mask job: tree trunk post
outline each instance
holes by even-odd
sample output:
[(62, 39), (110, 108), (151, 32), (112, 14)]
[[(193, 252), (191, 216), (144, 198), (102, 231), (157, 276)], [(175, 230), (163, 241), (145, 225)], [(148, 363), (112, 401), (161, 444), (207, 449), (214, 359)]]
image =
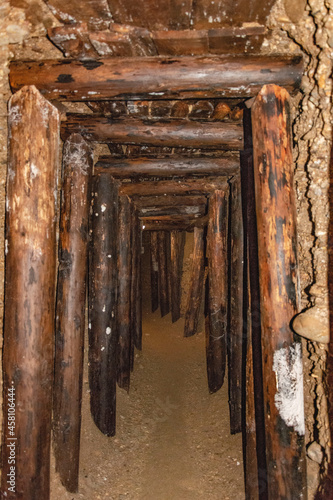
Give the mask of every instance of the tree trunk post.
[(55, 288), (56, 278), (56, 232), (59, 124), (59, 112), (32, 86), (23, 88), (9, 100), (9, 161), (7, 175), (5, 313), (3, 359), (3, 389), (4, 399), (3, 412), (2, 469), (1, 498), (18, 500), (49, 499), (50, 491), (50, 450), (54, 353)]
[(57, 472), (68, 491), (75, 493), (78, 489), (81, 414), (85, 318), (86, 284), (87, 272), (89, 209), (90, 207), (91, 181), (93, 160), (90, 147), (80, 135), (71, 135), (65, 144), (63, 151), (63, 183), (60, 224), (59, 249), (59, 260), (56, 316), (55, 369), (53, 407), (53, 442)]
[(159, 281), (158, 285), (159, 293), (159, 298), (161, 313), (162, 318), (170, 312), (169, 288), (168, 279), (168, 266), (167, 235), (167, 231), (158, 231), (157, 237), (158, 249), (158, 273)]
[(159, 305), (159, 290), (158, 286), (159, 280), (158, 255), (158, 235), (157, 231), (150, 231), (150, 261), (151, 283), (151, 308), (153, 313), (158, 309)]
[(171, 293), (171, 306), (172, 322), (176, 322), (180, 318), (181, 294), (181, 280), (183, 264), (184, 252), (186, 233), (181, 231), (170, 231), (170, 271)]

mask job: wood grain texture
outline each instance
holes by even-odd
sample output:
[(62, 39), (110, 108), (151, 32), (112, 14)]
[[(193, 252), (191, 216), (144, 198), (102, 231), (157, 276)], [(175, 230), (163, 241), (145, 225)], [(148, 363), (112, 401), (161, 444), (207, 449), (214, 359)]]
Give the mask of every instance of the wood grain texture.
[(205, 249), (204, 228), (200, 228), (194, 227), (194, 243), (192, 265), (187, 305), (185, 314), (184, 337), (189, 337), (195, 335), (197, 332), (199, 320), (201, 304), (202, 303), (204, 287), (205, 259), (204, 251)]
[(181, 282), (183, 267), (184, 251), (186, 235), (185, 232), (179, 231), (170, 231), (170, 289), (172, 322), (177, 322), (181, 315)]
[(270, 498), (306, 498), (306, 474), (304, 440), (303, 382), (301, 344), (299, 338), (290, 330), (290, 321), (298, 311), (298, 285), (295, 196), (293, 182), (292, 139), (290, 108), (290, 98), (286, 90), (274, 85), (267, 85), (261, 90), (252, 107), (252, 120), (256, 206), (258, 238), (263, 368), (265, 408), (266, 446), (268, 473), (268, 493)]
[[(158, 270), (158, 275), (159, 283), (158, 281), (159, 300), (161, 315), (162, 318), (170, 312), (170, 298), (168, 280), (169, 265), (168, 258), (168, 250), (167, 246), (169, 242), (167, 232), (160, 229), (157, 234), (157, 248)], [(146, 221), (143, 218), (142, 222), (144, 227), (146, 225)], [(152, 220), (156, 220), (155, 218)]]
[(24, 85), (35, 85), (48, 99), (57, 100), (87, 101), (94, 100), (123, 100), (140, 99), (144, 100), (167, 99), (192, 99), (238, 97), (249, 98), (256, 95), (263, 85), (273, 83), (284, 87), (291, 92), (299, 89), (303, 68), (302, 57), (277, 56), (273, 57), (248, 55), (235, 57), (226, 55), (210, 57), (168, 57), (115, 58), (86, 61), (48, 60), (29, 62), (18, 61), (10, 63), (10, 72), (9, 79), (12, 90), (16, 91)]
[(208, 385), (210, 393), (215, 393), (222, 387), (224, 380), (227, 350), (227, 302), (228, 286), (227, 282), (228, 278), (227, 253), (228, 221), (228, 201), (229, 193), (226, 184), (224, 189), (218, 189), (209, 197), (208, 212), (209, 220), (207, 232), (208, 283), (208, 292), (206, 326), (206, 347), (207, 369)]
[[(34, 87), (26, 87), (10, 98), (8, 111), (9, 139), (9, 159), (7, 175), (6, 224), (6, 246), (5, 313), (3, 359), (3, 392), (6, 403), (3, 407), (3, 425), (2, 470), (1, 497), (14, 500), (50, 499), (50, 451), (54, 347), (54, 325), (56, 270), (56, 241), (58, 153), (59, 143), (59, 115), (57, 109), (44, 99)], [(8, 488), (13, 485), (7, 483), (10, 466), (11, 451), (15, 456), (15, 471), (14, 492)], [(14, 400), (9, 409), (10, 399)], [(14, 405), (17, 413), (12, 413)]]
[(80, 22), (73, 25), (69, 25), (51, 28), (48, 29), (48, 36), (55, 45), (64, 53), (65, 57), (69, 57), (82, 60), (85, 59), (95, 59), (100, 55), (95, 49), (90, 40), (88, 25), (86, 22)]
[(73, 135), (65, 142), (63, 150), (63, 181), (59, 243), (59, 259), (57, 293), (55, 349), (54, 387), (53, 408), (53, 444), (57, 471), (68, 492), (76, 492), (78, 488), (82, 391), (85, 320), (86, 286), (88, 263), (88, 225), (91, 191), (91, 182), (93, 161), (91, 149), (80, 135)]
[(216, 189), (225, 185), (226, 178), (222, 177), (206, 177), (203, 179), (184, 179), (175, 181), (169, 180), (163, 180), (155, 181), (151, 180), (147, 181), (126, 183), (122, 183), (119, 189), (119, 193), (130, 196), (145, 196), (168, 195), (195, 195), (193, 194), (202, 195), (209, 194)]
[(62, 122), (61, 134), (64, 141), (71, 133), (79, 133), (88, 140), (102, 143), (115, 142), (113, 143), (177, 147), (182, 146), (195, 148), (239, 150), (243, 149), (243, 132), (241, 123), (232, 123), (216, 122), (212, 123), (190, 122), (182, 120), (157, 120), (123, 119), (117, 120), (102, 116), (77, 114), (68, 114), (66, 120)]
[(89, 26), (94, 29), (102, 29), (108, 25), (112, 18), (108, 5), (107, 0), (85, 0), (78, 2), (65, 2), (62, 0), (43, 0), (58, 20), (65, 24), (72, 24), (76, 22), (83, 21), (89, 23)]
[(118, 195), (117, 186), (111, 176), (105, 172), (94, 176), (93, 183), (93, 202), (91, 218), (91, 237), (89, 263), (89, 352), (88, 356), (89, 362), (90, 408), (95, 423), (102, 433), (111, 437), (115, 434), (116, 420), (116, 391), (118, 334), (116, 321), (117, 315), (117, 272), (118, 210)]

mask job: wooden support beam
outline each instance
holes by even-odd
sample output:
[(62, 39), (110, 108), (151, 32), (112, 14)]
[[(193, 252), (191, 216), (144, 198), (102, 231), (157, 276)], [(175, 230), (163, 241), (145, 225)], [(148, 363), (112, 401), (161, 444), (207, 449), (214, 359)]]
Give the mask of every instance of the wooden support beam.
[(181, 158), (153, 159), (147, 159), (149, 158), (130, 160), (126, 159), (122, 160), (113, 159), (111, 156), (101, 157), (95, 166), (95, 173), (101, 169), (105, 169), (111, 173), (115, 178), (155, 177), (193, 176), (194, 175), (223, 175), (230, 176), (236, 174), (239, 170), (239, 158), (235, 157), (217, 158)]
[(207, 177), (203, 179), (197, 179), (179, 180), (175, 181), (171, 180), (134, 182), (128, 183), (122, 183), (119, 189), (119, 192), (124, 195), (133, 196), (140, 196), (177, 195), (204, 195), (209, 194), (220, 187), (225, 185), (226, 179), (222, 177)]
[(138, 350), (142, 350), (142, 336), (141, 313), (141, 238), (141, 232), (137, 209), (131, 203), (132, 211), (132, 242), (131, 246), (132, 250), (132, 258), (131, 271), (132, 275), (131, 282), (131, 346), (135, 346)]
[(158, 275), (159, 277), (158, 258), (158, 232), (153, 230), (150, 234), (150, 262), (151, 284), (151, 308), (153, 313), (158, 309), (159, 305), (159, 291), (158, 284), (159, 280)]
[(230, 264), (229, 276), (230, 280), (229, 307), (228, 350), (228, 387), (229, 397), (230, 425), (231, 435), (242, 431), (242, 405), (243, 369), (243, 285), (244, 259), (242, 197), (241, 189), (240, 176), (235, 176), (230, 183), (231, 196), (229, 240), (230, 240)]
[(172, 322), (176, 322), (180, 317), (181, 313), (180, 309), (181, 305), (181, 280), (183, 268), (184, 249), (185, 245), (186, 233), (182, 231), (171, 231), (170, 236), (170, 264), (171, 302), (171, 306)]
[(229, 122), (197, 122), (172, 119), (168, 121), (145, 120), (133, 118), (111, 119), (106, 116), (87, 115), (79, 114), (67, 114), (66, 119), (61, 125), (61, 136), (64, 141), (71, 133), (81, 133), (86, 140), (102, 143), (132, 144), (158, 146), (199, 148), (208, 149), (216, 149), (239, 150), (243, 149), (243, 130), (241, 122), (237, 123)]
[(205, 248), (204, 235), (204, 228), (194, 228), (194, 244), (192, 264), (191, 274), (187, 305), (185, 316), (184, 336), (189, 337), (197, 333), (201, 303), (202, 302), (204, 286), (205, 263), (204, 246)]
[(59, 259), (56, 316), (55, 359), (53, 408), (53, 442), (57, 472), (67, 491), (74, 492), (78, 491), (81, 414), (84, 339), (88, 243), (88, 226), (91, 191), (91, 178), (93, 161), (91, 149), (80, 135), (72, 135), (66, 142), (63, 149), (63, 183), (59, 243)]
[(143, 220), (144, 218), (147, 222), (150, 219), (154, 218), (162, 220), (167, 217), (177, 217), (182, 215), (186, 217), (190, 216), (194, 218), (204, 216), (206, 212), (206, 205), (192, 206), (181, 205), (177, 207), (173, 205), (171, 206), (166, 205), (161, 207), (154, 207), (142, 208), (138, 211), (139, 217)]
[(118, 234), (118, 197), (117, 186), (111, 176), (105, 173), (94, 176), (93, 183), (93, 203), (91, 219), (91, 244), (89, 262), (89, 367), (90, 402), (91, 414), (97, 426), (104, 434), (111, 436), (115, 435), (116, 419), (116, 397), (117, 345), (118, 339), (116, 319), (117, 290), (117, 261), (116, 246)]
[(302, 57), (276, 56), (247, 56), (195, 57), (164, 57), (116, 58), (80, 61), (60, 60), (47, 60), (32, 62), (15, 61), (10, 64), (10, 85), (14, 92), (25, 85), (35, 85), (48, 99), (77, 101), (88, 100), (121, 100), (140, 99), (144, 100), (165, 99), (192, 99), (232, 97), (248, 97), (255, 96), (263, 85), (275, 82), (291, 91), (298, 89), (301, 81), (303, 66)]
[(158, 283), (159, 299), (161, 314), (162, 318), (170, 312), (170, 301), (168, 281), (168, 258), (167, 260), (168, 252), (167, 246), (168, 244), (167, 231), (159, 230), (157, 234), (157, 243), (158, 275), (159, 281)]
[(207, 205), (207, 198), (204, 196), (173, 195), (172, 195), (161, 195), (157, 196), (132, 196), (132, 199), (136, 207), (141, 211), (145, 209), (155, 209), (169, 207), (185, 207), (183, 206), (192, 207), (198, 207)]
[(208, 384), (210, 393), (214, 393), (222, 387), (224, 379), (226, 362), (227, 338), (227, 296), (228, 292), (227, 279), (227, 243), (228, 221), (228, 203), (229, 191), (226, 185), (224, 190), (216, 190), (209, 199), (209, 220), (207, 232), (208, 283), (208, 311), (206, 321), (206, 346), (207, 368)]
[(119, 227), (118, 250), (117, 254), (118, 260), (118, 284), (117, 307), (118, 350), (118, 372), (117, 377), (118, 387), (125, 389), (128, 393), (130, 384), (131, 350), (130, 306), (131, 302), (131, 224), (131, 204), (130, 199), (126, 196), (119, 196)]
[(190, 217), (185, 218), (183, 215), (181, 218), (177, 218), (173, 217), (172, 220), (166, 220), (153, 219), (149, 221), (145, 221), (143, 225), (143, 230), (148, 231), (170, 231), (175, 230), (188, 231), (192, 231), (196, 227), (205, 227), (208, 222), (208, 217), (206, 216), (194, 219)]
[(262, 332), (266, 441), (266, 447), (268, 471), (268, 498), (306, 498), (306, 469), (304, 445), (305, 426), (304, 422), (302, 356), (300, 339), (291, 331), (290, 324), (293, 317), (298, 311), (297, 265), (296, 214), (293, 180), (292, 137), (289, 96), (286, 90), (274, 85), (267, 85), (261, 90), (252, 107), (252, 120), (258, 242)]
[[(9, 139), (9, 158), (7, 178), (6, 219), (6, 241), (5, 310), (3, 360), (3, 421), (1, 497), (13, 500), (32, 500), (37, 498), (50, 499), (50, 448), (52, 404), (55, 294), (56, 270), (56, 206), (59, 136), (59, 112), (39, 94), (35, 87), (25, 87), (10, 99), (8, 111)], [(15, 462), (10, 461), (15, 456)]]

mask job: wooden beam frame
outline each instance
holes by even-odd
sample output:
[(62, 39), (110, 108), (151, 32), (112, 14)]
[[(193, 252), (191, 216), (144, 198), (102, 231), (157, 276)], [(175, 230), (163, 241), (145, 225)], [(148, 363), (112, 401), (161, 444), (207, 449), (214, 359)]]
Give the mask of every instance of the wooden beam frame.
[(25, 85), (35, 85), (46, 98), (54, 100), (82, 101), (86, 100), (169, 99), (217, 98), (241, 96), (245, 98), (255, 96), (263, 85), (273, 83), (280, 85), (293, 92), (300, 86), (303, 66), (301, 57), (278, 56), (280, 57), (248, 56), (194, 57), (164, 57), (116, 58), (80, 61), (62, 60), (49, 60), (29, 62), (16, 61), (10, 64), (10, 83), (13, 93)]

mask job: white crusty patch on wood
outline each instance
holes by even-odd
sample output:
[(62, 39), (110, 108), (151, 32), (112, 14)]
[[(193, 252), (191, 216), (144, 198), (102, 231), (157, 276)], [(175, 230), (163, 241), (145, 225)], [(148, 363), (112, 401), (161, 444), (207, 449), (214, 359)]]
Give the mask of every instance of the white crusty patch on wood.
[(22, 118), (22, 116), (20, 108), (18, 105), (13, 105), (9, 104), (8, 117), (8, 121), (10, 125), (16, 125), (21, 122)]
[(63, 153), (63, 163), (66, 164), (72, 165), (80, 170), (83, 175), (87, 175), (90, 167), (89, 162), (89, 156), (91, 156), (91, 151), (89, 154), (87, 151), (87, 143), (83, 140), (79, 142), (72, 142), (69, 137), (64, 146)]
[(300, 343), (295, 343), (288, 347), (279, 349), (274, 353), (273, 366), (273, 370), (276, 375), (276, 379), (277, 391), (275, 395), (275, 405), (282, 419), (288, 427), (293, 427), (300, 435), (304, 435), (305, 431), (304, 410), (303, 381), (303, 373), (301, 347)]

